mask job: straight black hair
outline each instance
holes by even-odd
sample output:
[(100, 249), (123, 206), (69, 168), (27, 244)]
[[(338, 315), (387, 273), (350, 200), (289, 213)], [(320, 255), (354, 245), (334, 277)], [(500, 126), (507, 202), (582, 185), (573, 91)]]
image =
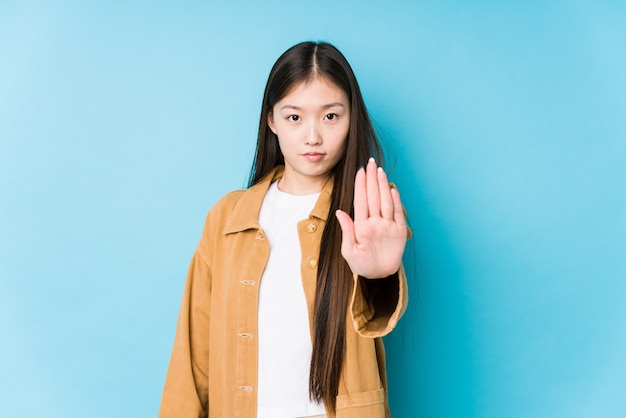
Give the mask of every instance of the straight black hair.
[(353, 70), (341, 52), (331, 44), (323, 42), (302, 42), (290, 48), (280, 56), (270, 71), (263, 98), (255, 156), (249, 179), (249, 186), (256, 184), (277, 166), (284, 164), (284, 158), (275, 135), (268, 126), (268, 119), (272, 114), (274, 105), (288, 94), (296, 85), (320, 78), (331, 82), (341, 89), (349, 99), (350, 109), (350, 124), (344, 156), (332, 170), (334, 181), (328, 219), (322, 235), (318, 266), (314, 307), (313, 348), (310, 371), (309, 391), (311, 399), (323, 402), (326, 408), (334, 413), (336, 409), (336, 400), (344, 359), (345, 350), (347, 310), (353, 282), (353, 275), (341, 252), (342, 231), (334, 213), (340, 209), (353, 216), (354, 181), (358, 169), (365, 166), (370, 157), (374, 157), (380, 166), (384, 165), (383, 153), (369, 116)]

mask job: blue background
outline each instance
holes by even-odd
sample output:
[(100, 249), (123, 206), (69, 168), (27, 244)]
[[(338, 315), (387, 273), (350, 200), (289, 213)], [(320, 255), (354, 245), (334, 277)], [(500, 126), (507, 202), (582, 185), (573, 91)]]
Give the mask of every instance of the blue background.
[(457, 418), (576, 417), (625, 417), (626, 413), (626, 9), (623, 2), (549, 1), (545, 2), (373, 1), (266, 2), (66, 1), (0, 2), (0, 417), (156, 417), (186, 270), (208, 209), (224, 193), (245, 185), (253, 153), (263, 87), (272, 64), (287, 47), (304, 39), (327, 40), (337, 45), (353, 65), (373, 119), (391, 154), (392, 179), (398, 184), (415, 234), (406, 256), (411, 288), (411, 308), (387, 342), (391, 410), (395, 417)]

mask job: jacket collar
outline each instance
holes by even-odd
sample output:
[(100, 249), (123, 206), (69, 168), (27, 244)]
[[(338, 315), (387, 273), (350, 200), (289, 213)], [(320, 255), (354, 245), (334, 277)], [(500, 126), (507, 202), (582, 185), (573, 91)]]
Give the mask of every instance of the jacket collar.
[[(229, 234), (239, 232), (249, 229), (260, 229), (258, 221), (261, 206), (265, 195), (270, 187), (271, 183), (281, 178), (284, 171), (284, 166), (276, 167), (257, 183), (245, 190), (235, 206), (224, 227), (223, 234)], [(310, 214), (311, 217), (315, 217), (327, 222), (333, 184), (332, 176), (325, 184), (315, 205)]]

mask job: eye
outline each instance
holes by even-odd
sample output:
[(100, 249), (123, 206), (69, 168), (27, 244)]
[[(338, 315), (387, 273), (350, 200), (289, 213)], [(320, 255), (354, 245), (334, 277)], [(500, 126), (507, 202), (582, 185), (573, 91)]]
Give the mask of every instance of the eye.
[(330, 113), (325, 116), (325, 117), (327, 120), (332, 121), (339, 117), (338, 116), (338, 115), (334, 113)]
[(298, 115), (292, 114), (294, 115), (289, 115), (287, 118), (287, 120), (291, 121), (296, 122), (300, 120), (300, 117)]

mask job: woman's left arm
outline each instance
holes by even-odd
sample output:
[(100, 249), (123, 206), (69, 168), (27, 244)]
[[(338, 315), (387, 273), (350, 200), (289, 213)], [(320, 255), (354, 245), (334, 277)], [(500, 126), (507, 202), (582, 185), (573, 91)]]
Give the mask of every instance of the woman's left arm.
[(348, 263), (354, 274), (354, 287), (350, 304), (350, 313), (355, 329), (360, 335), (368, 337), (382, 337), (393, 329), (404, 312), (408, 302), (407, 280), (402, 265), (402, 256), (405, 248), (408, 232), (405, 216), (398, 191), (389, 184), (386, 175), (371, 158), (366, 168), (358, 171), (355, 180), (354, 211), (354, 221), (344, 211), (338, 211), (336, 215), (342, 229), (342, 254)]

